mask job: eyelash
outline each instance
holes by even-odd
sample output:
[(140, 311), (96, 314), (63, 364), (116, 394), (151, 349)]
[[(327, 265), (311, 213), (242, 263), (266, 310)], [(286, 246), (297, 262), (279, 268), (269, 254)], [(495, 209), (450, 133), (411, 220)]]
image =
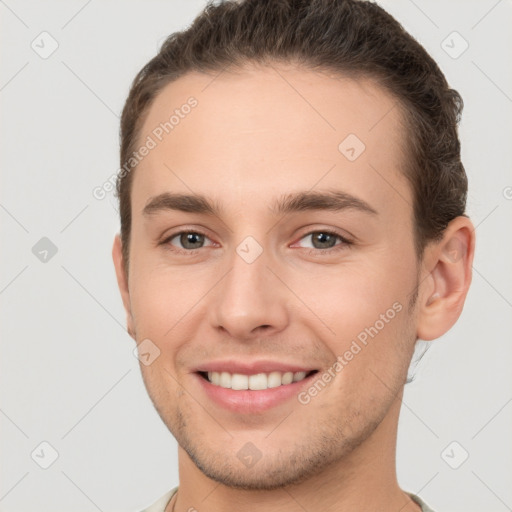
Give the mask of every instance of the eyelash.
[[(354, 243), (335, 231), (327, 229), (320, 229), (311, 231), (303, 235), (299, 240), (316, 233), (320, 233), (329, 235), (339, 239), (342, 243), (326, 249), (306, 248), (307, 254), (316, 256), (327, 253), (330, 254), (349, 248)], [(205, 249), (203, 247), (196, 249), (181, 249), (170, 245), (169, 242), (174, 238), (182, 234), (198, 234), (204, 236), (205, 238), (209, 238), (206, 234), (199, 230), (183, 230), (174, 233), (164, 239), (159, 245), (168, 245), (168, 247), (172, 247), (170, 250), (179, 254), (194, 255), (202, 249)]]

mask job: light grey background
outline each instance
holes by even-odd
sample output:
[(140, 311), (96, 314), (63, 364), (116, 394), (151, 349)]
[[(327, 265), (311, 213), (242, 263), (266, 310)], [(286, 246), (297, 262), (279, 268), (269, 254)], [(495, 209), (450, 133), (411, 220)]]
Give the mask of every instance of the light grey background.
[[(1, 433), (0, 511), (138, 511), (178, 483), (176, 443), (154, 410), (142, 382), (132, 340), (125, 331), (125, 317), (111, 259), (111, 245), (119, 226), (114, 195), (98, 201), (91, 193), (118, 170), (118, 120), (131, 80), (168, 34), (186, 27), (206, 2), (201, 0), (171, 1), (30, 1), (0, 0), (1, 173), (0, 204), (1, 235), (0, 298), (1, 310), (0, 423)], [(418, 493), (438, 512), (500, 512), (512, 509), (512, 265), (511, 221), (512, 217), (512, 88), (511, 47), (512, 2), (508, 0), (451, 1), (391, 0), (379, 2), (427, 48), (466, 103), (460, 133), (470, 186), (468, 211), (478, 230), (473, 282), (462, 317), (450, 332), (434, 342), (420, 364), (417, 379), (406, 387), (399, 427), (397, 459), (399, 481), (403, 489)], [(58, 252), (43, 263), (31, 250), (43, 236), (51, 240)], [(44, 30), (59, 44), (55, 52), (44, 59), (37, 52), (50, 51), (52, 42)], [(48, 470), (39, 466), (51, 462), (52, 448), (59, 454)], [(455, 59), (464, 42), (453, 31), (469, 43), (468, 49)]]

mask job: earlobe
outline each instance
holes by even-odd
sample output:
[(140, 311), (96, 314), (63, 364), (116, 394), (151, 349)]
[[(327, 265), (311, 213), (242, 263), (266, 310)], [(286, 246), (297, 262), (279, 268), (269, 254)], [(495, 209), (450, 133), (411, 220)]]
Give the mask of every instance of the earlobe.
[(446, 229), (442, 240), (429, 246), (426, 250), (424, 260), (430, 269), (428, 277), (422, 280), (422, 299), (419, 306), (417, 333), (418, 338), (426, 341), (436, 339), (448, 331), (455, 323), (461, 314), (471, 281), (472, 275), (472, 264), (474, 255), (475, 239), (474, 227), (468, 218), (460, 216), (450, 222)]
[(113, 245), (112, 252), (112, 256), (116, 274), (117, 281), (123, 304), (127, 317), (127, 331), (132, 338), (135, 339), (133, 316), (132, 317), (129, 289), (127, 275), (123, 258), (122, 249), (122, 242), (119, 234), (116, 234)]

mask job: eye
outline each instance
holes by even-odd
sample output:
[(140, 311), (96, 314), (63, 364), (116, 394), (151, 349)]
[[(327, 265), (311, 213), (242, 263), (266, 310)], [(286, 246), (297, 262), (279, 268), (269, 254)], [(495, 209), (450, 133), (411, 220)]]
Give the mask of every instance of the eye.
[[(318, 254), (345, 249), (353, 243), (337, 232), (326, 230), (322, 230), (312, 231), (304, 236), (299, 240), (305, 240), (310, 239), (310, 245), (302, 247), (306, 249), (311, 249), (307, 252)], [(172, 250), (180, 253), (192, 254), (204, 247), (207, 240), (211, 242), (205, 246), (210, 246), (215, 245), (203, 232), (189, 230), (191, 231), (182, 231), (172, 234), (160, 243), (163, 245), (170, 245)]]
[[(318, 252), (319, 249), (322, 252), (329, 252), (332, 250), (340, 250), (352, 244), (353, 243), (340, 234), (329, 230), (318, 230), (316, 231), (312, 231), (300, 239), (303, 240), (310, 239), (310, 245), (304, 247), (313, 249), (314, 250), (309, 252)], [(341, 243), (337, 243), (338, 239)]]
[(173, 241), (175, 240), (182, 246), (175, 249), (179, 252), (185, 252), (189, 253), (194, 252), (194, 250), (202, 248), (204, 246), (205, 240), (209, 240), (207, 236), (201, 232), (195, 231), (181, 231), (171, 235), (161, 242), (162, 245), (166, 245), (168, 244), (174, 247)]

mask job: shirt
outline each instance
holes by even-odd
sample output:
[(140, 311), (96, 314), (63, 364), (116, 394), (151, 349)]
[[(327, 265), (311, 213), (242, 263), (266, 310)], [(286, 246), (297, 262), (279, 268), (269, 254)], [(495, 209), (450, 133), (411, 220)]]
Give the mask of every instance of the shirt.
[[(175, 487), (169, 491), (162, 496), (155, 502), (151, 505), (143, 510), (142, 512), (164, 512), (167, 505), (172, 497), (177, 491), (179, 487)], [(421, 506), (422, 512), (434, 512), (420, 497), (412, 493), (405, 491), (411, 498), (414, 501)]]

